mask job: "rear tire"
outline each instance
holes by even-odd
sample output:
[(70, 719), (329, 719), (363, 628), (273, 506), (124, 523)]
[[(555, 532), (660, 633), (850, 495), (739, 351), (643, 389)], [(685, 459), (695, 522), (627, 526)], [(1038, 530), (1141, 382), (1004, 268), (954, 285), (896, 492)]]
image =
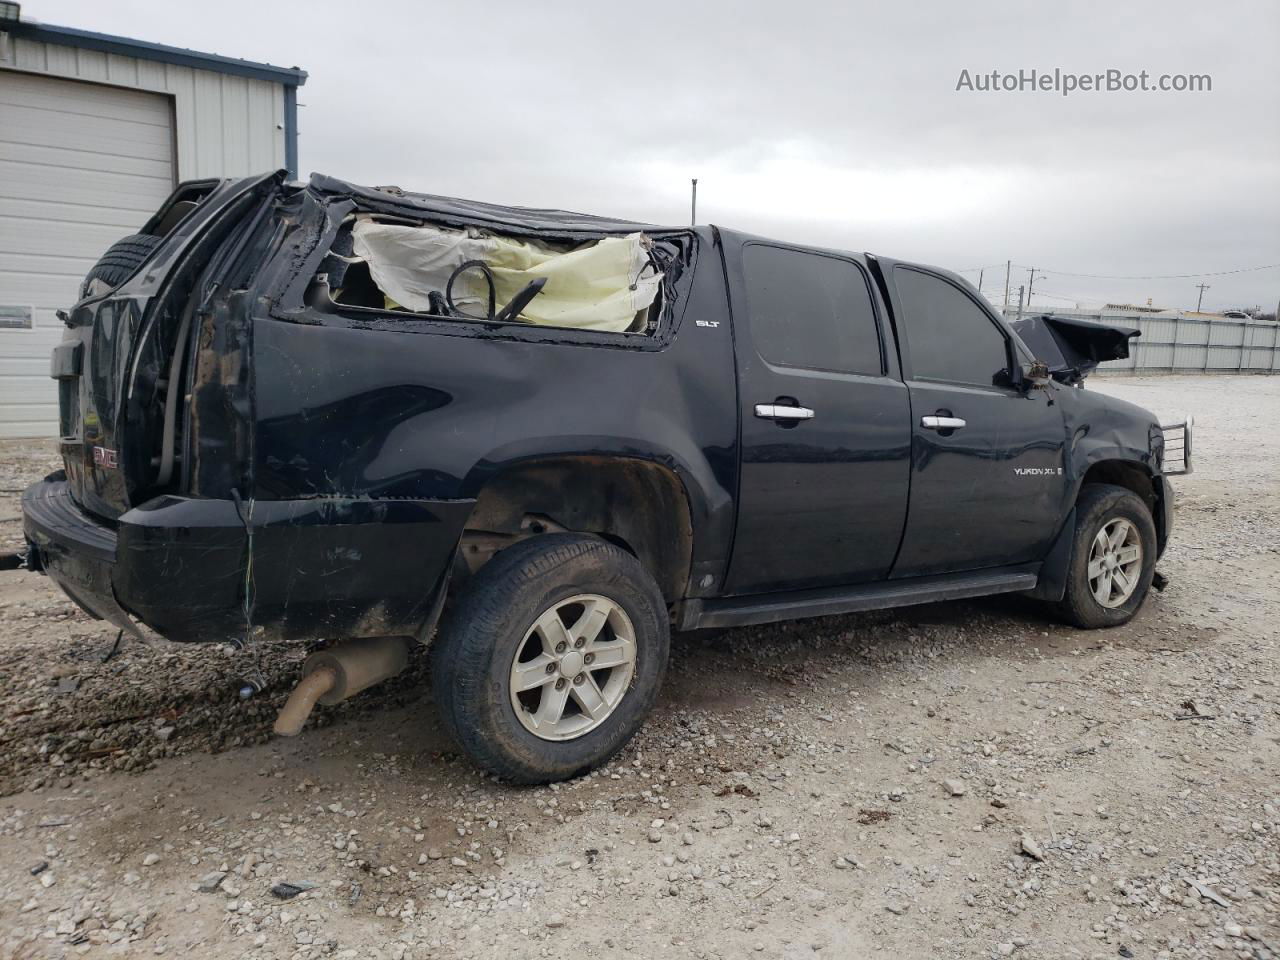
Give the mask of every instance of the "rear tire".
[(465, 584), (450, 617), (432, 646), (432, 688), (443, 725), (463, 751), (479, 765), (515, 783), (543, 783), (572, 777), (608, 760), (632, 738), (655, 702), (669, 655), (669, 620), (665, 602), (654, 579), (632, 554), (600, 538), (571, 534), (549, 534), (523, 541), (500, 552)]
[(1057, 606), (1057, 612), (1068, 622), (1085, 629), (1119, 626), (1131, 620), (1146, 598), (1154, 575), (1157, 552), (1156, 530), (1147, 504), (1136, 494), (1125, 488), (1108, 484), (1087, 484), (1077, 501), (1075, 530), (1071, 561), (1064, 598)]
[(94, 280), (99, 280), (111, 288), (118, 286), (135, 273), (161, 243), (162, 238), (150, 235), (131, 235), (123, 238), (112, 245), (102, 256), (86, 276), (81, 287), (81, 298), (87, 295)]

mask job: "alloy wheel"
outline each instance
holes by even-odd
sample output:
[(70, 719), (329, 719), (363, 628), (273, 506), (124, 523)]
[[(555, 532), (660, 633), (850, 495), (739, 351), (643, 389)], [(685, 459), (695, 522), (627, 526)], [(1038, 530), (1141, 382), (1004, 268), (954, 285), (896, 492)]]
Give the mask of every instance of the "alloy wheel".
[(1143, 558), (1141, 541), (1137, 527), (1126, 518), (1115, 518), (1104, 524), (1095, 536), (1091, 546), (1087, 572), (1090, 589), (1096, 601), (1103, 607), (1112, 608), (1120, 606), (1130, 599), (1137, 587), (1141, 576)]
[(582, 594), (557, 602), (537, 618), (517, 649), (510, 670), (510, 698), (513, 709), (524, 728), (544, 740), (571, 740), (594, 730), (610, 716), (629, 691), (635, 670), (637, 648), (634, 628), (623, 607), (608, 598), (593, 594)]

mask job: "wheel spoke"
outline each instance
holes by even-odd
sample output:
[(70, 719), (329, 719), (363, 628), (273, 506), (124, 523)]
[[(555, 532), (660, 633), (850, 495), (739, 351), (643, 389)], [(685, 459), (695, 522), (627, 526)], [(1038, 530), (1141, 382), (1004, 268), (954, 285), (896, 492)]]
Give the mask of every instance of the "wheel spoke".
[(1113, 572), (1114, 581), (1121, 595), (1125, 596), (1132, 590), (1132, 584), (1128, 576), (1122, 568), (1117, 567)]
[(1098, 577), (1101, 573), (1103, 568), (1101, 559), (1091, 559), (1088, 565), (1087, 572), (1088, 579), (1092, 581)]
[(591, 674), (588, 672), (583, 683), (571, 685), (571, 693), (584, 713), (590, 718), (594, 719), (604, 715), (609, 708)]
[(590, 643), (585, 651), (593, 655), (593, 660), (589, 667), (590, 671), (623, 665), (634, 661), (634, 644), (620, 640)]
[(559, 615), (556, 607), (544, 613), (536, 622), (534, 628), (540, 637), (544, 653), (553, 654), (557, 645), (561, 643), (571, 644), (571, 637)]
[(534, 726), (539, 730), (548, 730), (554, 727), (562, 718), (567, 701), (569, 690), (569, 684), (558, 690), (554, 684), (543, 688), (541, 699), (538, 709), (531, 717)]
[(1113, 549), (1117, 549), (1124, 543), (1128, 533), (1128, 526), (1126, 522), (1122, 521), (1115, 521), (1108, 538), (1109, 546)]
[(556, 663), (555, 658), (543, 652), (532, 660), (527, 662), (514, 664), (512, 672), (512, 684), (514, 691), (518, 693), (534, 689), (550, 682), (556, 678), (555, 670), (548, 672), (547, 667)]
[(1111, 572), (1108, 571), (1101, 574), (1098, 578), (1094, 591), (1095, 598), (1103, 605), (1110, 605), (1113, 579)]
[(1105, 527), (1099, 530), (1094, 540), (1091, 551), (1091, 557), (1100, 557), (1106, 553), (1110, 547), (1110, 543), (1107, 532)]
[(1121, 547), (1116, 554), (1117, 561), (1121, 564), (1128, 564), (1140, 560), (1140, 547), (1134, 543), (1130, 545)]
[(608, 618), (610, 607), (603, 602), (593, 599), (584, 602), (582, 613), (569, 632), (574, 640), (582, 639), (590, 643), (599, 635)]

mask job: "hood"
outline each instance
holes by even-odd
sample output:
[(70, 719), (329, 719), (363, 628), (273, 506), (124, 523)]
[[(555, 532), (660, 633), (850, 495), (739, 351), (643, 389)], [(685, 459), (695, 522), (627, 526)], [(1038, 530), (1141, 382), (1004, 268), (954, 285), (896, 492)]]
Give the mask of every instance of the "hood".
[(1045, 362), (1054, 378), (1065, 383), (1079, 382), (1104, 361), (1129, 358), (1129, 341), (1141, 335), (1138, 329), (1076, 318), (1045, 314), (1025, 317), (1011, 322), (1011, 326), (1031, 351), (1035, 359)]

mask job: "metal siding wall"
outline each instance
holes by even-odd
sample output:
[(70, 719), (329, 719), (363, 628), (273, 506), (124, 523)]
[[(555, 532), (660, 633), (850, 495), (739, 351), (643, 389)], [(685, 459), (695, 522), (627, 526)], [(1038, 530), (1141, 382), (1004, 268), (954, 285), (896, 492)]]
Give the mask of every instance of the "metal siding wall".
[(0, 60), (0, 67), (170, 94), (174, 97), (177, 174), (180, 180), (219, 176), (243, 176), (285, 166), (284, 89), (281, 84), (120, 55), (14, 38), (9, 61)]
[(30, 311), (31, 327), (0, 330), (0, 435), (48, 434), (57, 417), (56, 392), (49, 373), (49, 353), (64, 333), (55, 311), (73, 301), (83, 274), (112, 242), (136, 229), (173, 190), (172, 107), (165, 95), (133, 88), (86, 83), (33, 71), (0, 70), (0, 306)]
[[(1143, 334), (1132, 344), (1129, 359), (1106, 362), (1098, 368), (1097, 374), (1196, 372), (1220, 373), (1251, 372), (1280, 373), (1280, 323), (1224, 319), (1211, 321), (1193, 317), (1093, 311), (1074, 309), (1058, 309), (1058, 314), (1137, 328)], [(1006, 310), (1006, 316), (1013, 318), (1017, 308)]]
[[(15, 37), (9, 46), (9, 59), (0, 59), (0, 84), (10, 77), (16, 90), (24, 73), (85, 82), (76, 97), (76, 114), (40, 111), (36, 90), (29, 120), (16, 120), (23, 132), (22, 141), (5, 146), (13, 155), (0, 156), (25, 165), (30, 194), (0, 199), (0, 210), (12, 221), (24, 219), (58, 228), (56, 243), (39, 230), (28, 231), (21, 244), (5, 243), (4, 269), (20, 277), (20, 303), (36, 305), (34, 330), (0, 330), (0, 435), (53, 435), (57, 430), (56, 392), (47, 374), (49, 351), (61, 336), (61, 325), (53, 315), (54, 306), (70, 306), (80, 278), (112, 242), (136, 230), (159, 204), (176, 180), (253, 174), (285, 166), (284, 87), (274, 82)], [(29, 172), (55, 144), (43, 145), (40, 130), (57, 133), (49, 124), (72, 123), (87, 137), (100, 124), (103, 138), (123, 135), (106, 118), (119, 120), (122, 98), (94, 84), (172, 96), (172, 131), (151, 137), (161, 126), (137, 124), (138, 132), (127, 134), (127, 149), (94, 153), (93, 169), (74, 176), (55, 165)], [(138, 196), (137, 174), (163, 177), (161, 189)], [(50, 273), (49, 258), (56, 257), (61, 272)], [(152, 115), (163, 109), (163, 101), (153, 101)]]

